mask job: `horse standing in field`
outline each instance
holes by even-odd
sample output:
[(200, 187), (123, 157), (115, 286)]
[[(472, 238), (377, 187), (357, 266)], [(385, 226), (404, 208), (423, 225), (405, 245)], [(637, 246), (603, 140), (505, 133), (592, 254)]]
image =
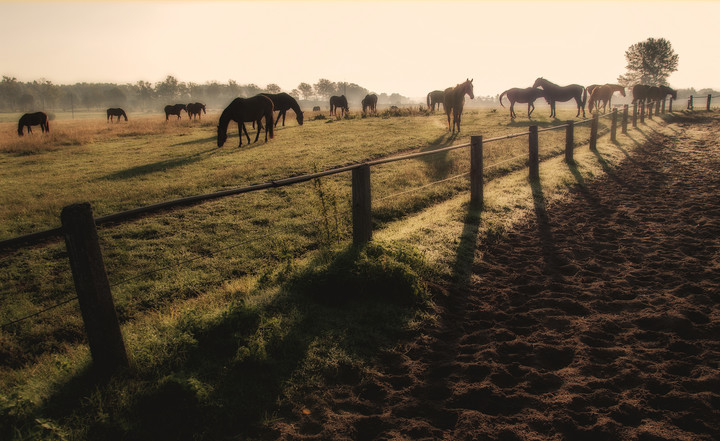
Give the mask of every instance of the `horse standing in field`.
[(340, 96), (332, 96), (330, 99), (330, 114), (334, 115), (337, 108), (341, 109), (341, 117), (346, 113), (344, 112), (349, 112), (349, 108), (347, 100), (344, 94)]
[(362, 112), (365, 113), (367, 108), (369, 108), (371, 112), (376, 112), (378, 97), (376, 94), (368, 94), (362, 101)]
[(198, 119), (201, 119), (201, 113), (206, 113), (206, 105), (199, 102), (195, 103), (191, 103), (186, 106), (186, 110), (188, 114), (189, 119), (193, 119), (194, 116), (197, 116)]
[(585, 117), (585, 106), (587, 98), (587, 91), (585, 87), (577, 84), (573, 84), (565, 86), (560, 86), (540, 77), (534, 82), (533, 87), (542, 87), (545, 92), (545, 97), (551, 107), (551, 112), (550, 117), (556, 118), (556, 110), (555, 106), (556, 102), (565, 102), (573, 99), (576, 101), (578, 110), (576, 116), (577, 118), (582, 110), (583, 117)]
[(107, 119), (110, 123), (111, 122), (113, 121), (113, 117), (117, 117), (116, 123), (117, 122), (119, 122), (121, 117), (124, 117), (126, 122), (128, 119), (125, 112), (122, 108), (108, 108), (106, 112), (107, 114)]
[(431, 92), (427, 94), (427, 105), (429, 109), (433, 112), (435, 111), (435, 106), (437, 105), (439, 110), (440, 105), (442, 105), (444, 101), (444, 91), (440, 90), (436, 90)]
[(511, 119), (517, 118), (514, 110), (514, 105), (516, 102), (528, 104), (528, 117), (530, 120), (531, 113), (535, 110), (534, 101), (541, 97), (545, 97), (545, 93), (543, 89), (537, 88), (512, 88), (505, 91), (499, 97), (500, 104), (504, 107), (502, 99), (505, 94), (510, 102), (510, 113)]
[(648, 89), (647, 98), (653, 101), (661, 101), (665, 99), (667, 95), (670, 95), (673, 99), (677, 99), (677, 95), (676, 91), (665, 85), (658, 86), (654, 86)]
[(593, 89), (589, 96), (588, 111), (592, 113), (594, 107), (599, 110), (601, 101), (602, 101), (603, 113), (605, 113), (608, 105), (611, 105), (611, 100), (612, 96), (615, 92), (619, 92), (622, 96), (626, 96), (624, 87), (617, 84), (604, 84), (606, 85), (599, 86)]
[(176, 104), (174, 105), (169, 105), (165, 106), (164, 110), (166, 115), (166, 122), (168, 119), (170, 114), (171, 115), (177, 115), (178, 120), (179, 119), (181, 118), (181, 113), (183, 110), (187, 111), (186, 106), (185, 104)]
[(643, 104), (646, 100), (650, 91), (651, 86), (640, 84), (633, 86), (632, 92), (633, 96), (632, 104), (637, 103), (639, 105)]
[[(467, 94), (472, 100), (474, 97), (472, 79), (468, 79), (463, 83), (456, 85), (458, 86), (447, 88), (444, 92), (444, 107), (448, 119), (449, 131), (455, 132), (455, 128), (457, 125), (457, 131), (460, 132), (461, 115), (464, 107), (464, 96)], [(452, 112), (452, 123), (450, 116)]]
[(283, 127), (285, 124), (286, 111), (291, 109), (295, 112), (297, 121), (299, 125), (303, 125), (304, 116), (295, 98), (286, 93), (282, 92), (277, 94), (262, 93), (261, 95), (265, 96), (271, 99), (274, 106), (274, 110), (279, 111), (277, 118), (274, 124), (276, 127), (282, 115)]
[(262, 119), (265, 118), (265, 140), (267, 143), (269, 133), (271, 140), (274, 136), (274, 126), (273, 122), (274, 116), (274, 105), (271, 99), (263, 95), (257, 95), (250, 98), (237, 98), (230, 103), (221, 114), (217, 128), (217, 143), (218, 147), (222, 147), (227, 139), (227, 130), (230, 120), (234, 121), (238, 124), (239, 134), (239, 147), (242, 147), (242, 137), (243, 129), (249, 144), (250, 140), (244, 122), (248, 122), (252, 121), (257, 123), (257, 132), (255, 140), (252, 142), (257, 142), (262, 126)]
[(27, 113), (21, 116), (18, 123), (18, 135), (23, 137), (23, 131), (26, 126), (28, 133), (32, 133), (31, 126), (36, 125), (40, 125), (42, 132), (49, 132), (49, 119), (47, 115), (43, 112), (37, 112), (33, 113)]
[(600, 87), (601, 86), (597, 84), (593, 84), (591, 85), (586, 87), (586, 89), (588, 96), (590, 96), (594, 90), (598, 87)]

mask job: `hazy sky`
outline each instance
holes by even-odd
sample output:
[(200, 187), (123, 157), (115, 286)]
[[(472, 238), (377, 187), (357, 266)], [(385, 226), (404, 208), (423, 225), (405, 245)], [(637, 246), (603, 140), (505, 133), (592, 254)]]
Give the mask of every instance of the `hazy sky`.
[(633, 44), (651, 37), (668, 39), (679, 56), (679, 68), (669, 79), (671, 87), (720, 88), (720, 39), (718, 35), (719, 1), (594, 1), (381, 1), (186, 1), (76, 2), (0, 1), (0, 73), (25, 82), (45, 78), (58, 85), (79, 82), (135, 83), (140, 80), (156, 83), (171, 74), (182, 82), (235, 81), (241, 84), (254, 83), (262, 87), (274, 82), (288, 92), (301, 82), (316, 83), (320, 78), (356, 83), (378, 93), (398, 93), (411, 97), (425, 96), (430, 90), (452, 86), (473, 77), (476, 95), (495, 95), (511, 87), (529, 87), (538, 75), (559, 84), (615, 82), (626, 70), (625, 51)]

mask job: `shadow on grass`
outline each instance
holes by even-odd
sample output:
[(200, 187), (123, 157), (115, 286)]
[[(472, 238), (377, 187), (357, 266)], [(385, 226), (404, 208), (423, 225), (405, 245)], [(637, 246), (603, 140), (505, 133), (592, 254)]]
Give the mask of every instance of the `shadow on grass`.
[(154, 173), (166, 171), (171, 169), (188, 165), (202, 160), (210, 156), (211, 152), (217, 150), (214, 148), (182, 157), (165, 160), (133, 167), (115, 172), (97, 179), (100, 180), (123, 180)]

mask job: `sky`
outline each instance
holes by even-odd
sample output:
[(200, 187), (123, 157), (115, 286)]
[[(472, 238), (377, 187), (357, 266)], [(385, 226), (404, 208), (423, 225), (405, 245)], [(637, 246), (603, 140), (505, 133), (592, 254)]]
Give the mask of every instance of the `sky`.
[(272, 82), (289, 92), (303, 82), (314, 84), (321, 78), (358, 84), (376, 93), (397, 93), (409, 97), (423, 97), (431, 90), (447, 88), (472, 78), (476, 96), (496, 95), (512, 87), (529, 87), (539, 75), (559, 84), (615, 83), (626, 70), (625, 51), (632, 45), (650, 38), (666, 38), (679, 56), (678, 70), (668, 78), (673, 88), (720, 88), (720, 40), (717, 29), (720, 17), (720, 1), (412, 1), (154, 1), (0, 1), (0, 74), (26, 81), (46, 79), (56, 84), (160, 82), (170, 74), (182, 82), (234, 81), (264, 87)]

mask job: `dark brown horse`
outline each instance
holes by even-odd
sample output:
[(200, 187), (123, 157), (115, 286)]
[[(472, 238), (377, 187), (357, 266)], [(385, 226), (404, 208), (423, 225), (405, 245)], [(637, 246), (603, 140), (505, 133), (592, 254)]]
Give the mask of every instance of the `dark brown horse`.
[(643, 104), (648, 98), (649, 91), (651, 86), (640, 84), (633, 86), (632, 92), (633, 96), (632, 104), (637, 103), (639, 105)]
[(117, 122), (119, 122), (121, 117), (124, 117), (126, 122), (128, 119), (125, 112), (122, 108), (108, 108), (106, 112), (107, 114), (107, 119), (110, 123), (111, 122), (113, 121), (113, 117), (117, 117), (116, 123)]
[(337, 108), (341, 109), (341, 117), (346, 113), (344, 112), (349, 112), (349, 108), (347, 100), (344, 94), (340, 96), (332, 96), (330, 99), (330, 114), (334, 115)]
[(431, 92), (427, 94), (427, 105), (429, 109), (433, 112), (435, 111), (435, 106), (437, 105), (439, 110), (440, 105), (442, 105), (444, 101), (444, 91), (440, 90), (436, 90)]
[(665, 99), (667, 95), (670, 95), (673, 99), (677, 99), (677, 95), (676, 91), (665, 85), (658, 86), (654, 86), (649, 89), (647, 98), (652, 101), (661, 101)]
[(369, 108), (371, 112), (376, 112), (378, 97), (376, 94), (368, 94), (362, 101), (362, 112), (365, 113), (368, 108)]
[(181, 118), (181, 113), (183, 110), (187, 111), (186, 106), (185, 104), (176, 104), (174, 105), (169, 105), (165, 106), (164, 110), (166, 115), (166, 122), (168, 119), (170, 114), (171, 115), (177, 115), (178, 120), (179, 119)]
[(237, 98), (230, 103), (221, 114), (217, 128), (217, 143), (218, 147), (222, 147), (227, 139), (227, 130), (230, 120), (234, 121), (238, 124), (239, 134), (239, 147), (242, 147), (242, 134), (244, 129), (249, 144), (250, 142), (249, 137), (246, 129), (244, 123), (252, 121), (257, 123), (257, 134), (254, 142), (257, 142), (261, 130), (263, 126), (262, 119), (265, 118), (265, 141), (267, 142), (269, 132), (271, 140), (274, 136), (273, 125), (274, 113), (274, 108), (273, 101), (267, 97), (260, 94), (250, 98)]
[(199, 102), (195, 103), (191, 103), (186, 106), (186, 110), (188, 114), (189, 119), (193, 119), (196, 115), (198, 119), (201, 119), (201, 113), (206, 113), (206, 105)]
[(535, 108), (534, 101), (545, 96), (544, 90), (539, 88), (512, 88), (505, 91), (499, 97), (500, 104), (504, 107), (502, 100), (503, 96), (507, 95), (507, 97), (510, 102), (510, 113), (511, 119), (517, 118), (514, 110), (514, 104), (517, 102), (528, 104), (528, 119)]
[[(447, 88), (444, 92), (444, 107), (448, 119), (449, 131), (455, 132), (455, 128), (457, 125), (457, 131), (460, 132), (461, 115), (464, 107), (464, 95), (469, 95), (470, 99), (474, 99), (472, 79), (468, 79), (463, 83), (456, 85), (458, 86)], [(452, 123), (450, 116), (452, 112)]]
[(581, 109), (583, 117), (585, 117), (585, 107), (587, 96), (586, 88), (577, 84), (573, 84), (566, 86), (560, 86), (540, 77), (534, 82), (533, 87), (542, 87), (545, 92), (545, 97), (551, 107), (551, 112), (550, 117), (556, 118), (556, 113), (555, 106), (556, 102), (565, 102), (573, 99), (576, 101), (578, 110), (576, 116), (577, 117), (580, 115)]
[(274, 110), (279, 112), (274, 124), (276, 127), (282, 116), (282, 126), (285, 126), (285, 118), (287, 110), (291, 109), (295, 112), (297, 121), (299, 125), (303, 125), (304, 116), (295, 98), (286, 93), (283, 92), (275, 94), (263, 93), (261, 94), (271, 99), (274, 105)]
[(42, 132), (49, 132), (49, 120), (47, 115), (43, 112), (37, 112), (33, 113), (27, 113), (21, 116), (19, 120), (18, 127), (18, 135), (23, 137), (23, 131), (26, 126), (28, 133), (32, 133), (31, 126), (36, 125), (40, 125)]
[(606, 85), (599, 86), (593, 89), (589, 96), (588, 111), (592, 113), (594, 107), (599, 110), (601, 101), (603, 109), (602, 112), (605, 113), (609, 104), (610, 106), (612, 96), (615, 92), (619, 92), (622, 96), (626, 96), (624, 87), (618, 84), (604, 84)]

